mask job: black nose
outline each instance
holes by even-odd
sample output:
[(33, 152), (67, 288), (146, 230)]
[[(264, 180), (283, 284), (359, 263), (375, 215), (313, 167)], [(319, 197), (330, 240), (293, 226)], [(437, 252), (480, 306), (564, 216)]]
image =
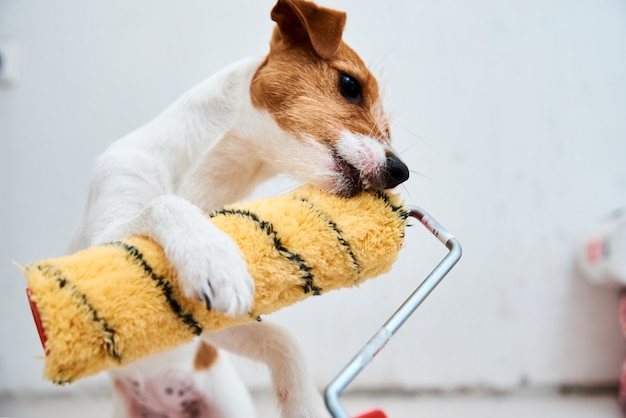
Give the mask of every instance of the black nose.
[(392, 154), (387, 156), (386, 161), (387, 166), (385, 175), (386, 173), (384, 188), (389, 189), (393, 188), (406, 181), (409, 177), (409, 172), (408, 168), (399, 158)]

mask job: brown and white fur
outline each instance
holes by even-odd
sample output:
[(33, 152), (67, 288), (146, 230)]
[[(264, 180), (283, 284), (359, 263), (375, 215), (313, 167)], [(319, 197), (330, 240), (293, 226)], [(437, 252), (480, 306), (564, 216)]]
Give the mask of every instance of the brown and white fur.
[[(75, 250), (137, 234), (149, 236), (161, 244), (186, 293), (205, 302), (208, 309), (215, 309), (231, 315), (243, 315), (250, 309), (254, 287), (237, 248), (230, 238), (205, 221), (204, 213), (244, 198), (261, 182), (281, 172), (347, 198), (366, 188), (385, 189), (394, 187), (408, 178), (408, 168), (392, 153), (388, 123), (380, 100), (377, 82), (356, 53), (341, 40), (346, 14), (302, 0), (278, 0), (270, 15), (276, 23), (267, 57), (242, 60), (224, 69), (188, 92), (149, 124), (113, 143), (97, 160), (91, 184), (86, 210), (71, 247)], [(232, 378), (232, 368), (211, 377), (208, 373), (224, 360), (212, 347), (204, 343), (148, 359), (113, 373), (115, 391), (123, 401), (119, 417), (253, 417), (245, 391)], [(201, 339), (227, 350), (268, 364), (283, 417), (320, 417), (328, 414), (310, 377), (297, 345), (286, 331), (265, 321), (205, 335)], [(211, 362), (193, 361), (195, 349), (202, 358), (208, 350), (216, 353)], [(173, 396), (184, 393), (186, 398), (176, 401)], [(226, 392), (243, 396), (226, 396)]]

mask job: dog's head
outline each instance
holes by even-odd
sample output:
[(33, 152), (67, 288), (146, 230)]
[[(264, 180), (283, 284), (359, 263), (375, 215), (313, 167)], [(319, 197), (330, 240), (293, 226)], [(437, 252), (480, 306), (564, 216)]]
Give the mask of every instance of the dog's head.
[(273, 155), (282, 170), (335, 194), (350, 197), (367, 188), (376, 189), (392, 188), (405, 181), (409, 175), (407, 167), (391, 150), (391, 139), (388, 121), (383, 110), (377, 82), (359, 56), (341, 40), (346, 18), (345, 13), (322, 7), (305, 0), (278, 0), (270, 15), (276, 24), (270, 44), (270, 53), (253, 78), (250, 90), (252, 102), (256, 107), (267, 111), (280, 128), (296, 141), (282, 145), (281, 155)]

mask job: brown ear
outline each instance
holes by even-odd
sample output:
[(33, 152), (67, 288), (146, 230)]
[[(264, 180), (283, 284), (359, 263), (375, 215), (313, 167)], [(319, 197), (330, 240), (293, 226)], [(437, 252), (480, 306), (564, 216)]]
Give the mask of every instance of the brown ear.
[(271, 18), (278, 24), (274, 36), (280, 35), (280, 39), (288, 44), (298, 44), (305, 43), (310, 44), (316, 53), (325, 59), (333, 56), (340, 45), (346, 18), (346, 13), (318, 6), (310, 1), (300, 0), (278, 0), (271, 13)]

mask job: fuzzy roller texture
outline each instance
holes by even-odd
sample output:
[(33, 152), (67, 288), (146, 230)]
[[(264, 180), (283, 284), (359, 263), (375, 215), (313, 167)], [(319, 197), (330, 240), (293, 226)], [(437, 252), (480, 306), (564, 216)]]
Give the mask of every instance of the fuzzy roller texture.
[(260, 317), (314, 295), (345, 287), (352, 287), (390, 270), (402, 245), (408, 212), (397, 196), (380, 192), (366, 192), (348, 199), (332, 195), (309, 186), (303, 186), (283, 196), (231, 205), (210, 214), (210, 221), (233, 238), (239, 247), (255, 284), (254, 303), (250, 314), (236, 319), (207, 309), (204, 303), (185, 296), (176, 284), (176, 277), (158, 244), (146, 237), (134, 237), (87, 249), (68, 256), (33, 263), (22, 269), (27, 281), (32, 308), (46, 354), (43, 376), (55, 383), (64, 384), (106, 370), (119, 367), (190, 341), (203, 332), (215, 331), (230, 326), (255, 321)]

